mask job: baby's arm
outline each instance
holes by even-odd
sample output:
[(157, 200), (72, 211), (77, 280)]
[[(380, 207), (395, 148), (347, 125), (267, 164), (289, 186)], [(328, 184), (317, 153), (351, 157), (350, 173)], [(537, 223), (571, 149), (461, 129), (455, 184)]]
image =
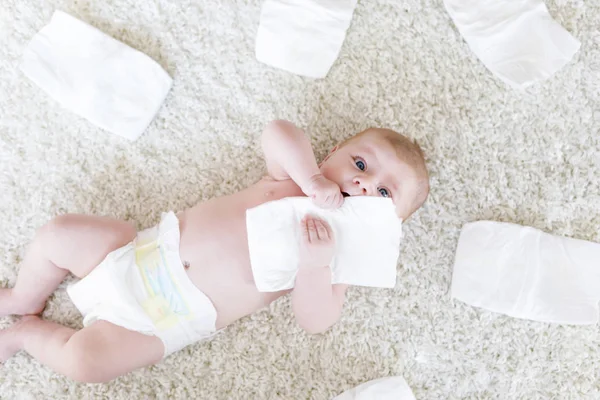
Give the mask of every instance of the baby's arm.
[(340, 284), (331, 285), (331, 271), (329, 267), (323, 267), (318, 269), (301, 269), (296, 278), (294, 291), (292, 293), (292, 305), (295, 316), (298, 323), (306, 332), (312, 334), (323, 333), (340, 319), (345, 297), (345, 293), (348, 285)]
[(282, 120), (276, 120), (268, 124), (262, 135), (262, 145), (265, 156), (269, 174), (276, 180), (282, 180), (291, 178), (305, 193), (313, 178), (321, 174), (317, 164), (310, 142), (302, 130), (298, 128), (290, 122)]
[(307, 333), (322, 333), (334, 324), (340, 317), (345, 297), (345, 292), (348, 286), (343, 284), (331, 284), (331, 270), (329, 266), (334, 253), (335, 242), (331, 228), (323, 221), (310, 217), (305, 217), (302, 222), (302, 229), (303, 235), (300, 250), (300, 267), (295, 281), (295, 285), (292, 295), (292, 305), (297, 322)]
[(322, 175), (318, 166), (309, 140), (301, 130), (288, 121), (278, 120), (270, 123), (265, 129), (262, 136), (262, 145), (266, 160), (269, 175), (276, 180), (292, 179), (306, 195), (312, 198), (317, 205), (326, 208), (342, 206), (343, 198), (339, 186)]

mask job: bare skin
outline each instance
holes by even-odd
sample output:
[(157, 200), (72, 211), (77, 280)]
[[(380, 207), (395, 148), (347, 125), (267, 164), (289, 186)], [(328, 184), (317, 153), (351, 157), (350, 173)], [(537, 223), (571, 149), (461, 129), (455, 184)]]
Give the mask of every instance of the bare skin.
[[(335, 149), (318, 167), (309, 143), (302, 131), (285, 121), (276, 121), (268, 126), (263, 135), (263, 146), (269, 174), (255, 184), (237, 193), (203, 202), (178, 214), (181, 234), (180, 255), (191, 281), (213, 302), (218, 314), (216, 326), (220, 329), (264, 307), (289, 292), (261, 293), (257, 291), (250, 267), (245, 220), (246, 210), (266, 202), (294, 196), (310, 196), (322, 207), (340, 207), (344, 195), (392, 195), (400, 217), (405, 219), (414, 211), (411, 207), (418, 185), (411, 171), (379, 137), (376, 131), (347, 146)], [(20, 350), (24, 350), (47, 366), (78, 381), (105, 382), (138, 368), (160, 362), (164, 353), (164, 347), (160, 339), (129, 330), (105, 321), (99, 321), (78, 331), (34, 316), (27, 316), (11, 327), (0, 332), (0, 361), (4, 361)], [(43, 310), (46, 300), (69, 272), (80, 278), (86, 277), (108, 254), (135, 239), (136, 232), (129, 223), (108, 218), (80, 215), (64, 215), (56, 218), (40, 229), (28, 249), (13, 289), (0, 289), (0, 316), (37, 314)], [(333, 254), (334, 240), (326, 224), (309, 216), (302, 222), (305, 234), (301, 246), (301, 265), (292, 295), (292, 306), (298, 322), (308, 333), (323, 332), (339, 319), (347, 285), (332, 285), (328, 264)]]
[(240, 318), (264, 307), (288, 292), (261, 293), (257, 291), (250, 266), (246, 230), (245, 211), (268, 201), (294, 196), (303, 196), (302, 190), (291, 180), (277, 181), (267, 176), (255, 184), (246, 189), (232, 195), (209, 200), (179, 214), (181, 235), (180, 252), (181, 258), (189, 263), (188, 274), (197, 287), (211, 299), (217, 311), (217, 328), (225, 327)]

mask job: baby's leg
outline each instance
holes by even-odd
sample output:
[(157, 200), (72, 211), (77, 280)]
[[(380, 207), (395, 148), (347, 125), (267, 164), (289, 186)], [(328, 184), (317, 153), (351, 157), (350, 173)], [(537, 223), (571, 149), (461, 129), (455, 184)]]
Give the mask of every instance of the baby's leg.
[(20, 268), (15, 286), (11, 289), (0, 289), (0, 317), (12, 314), (34, 314), (42, 311), (48, 297), (62, 281), (69, 271), (79, 278), (84, 277), (103, 260), (108, 253), (130, 242), (135, 237), (136, 232), (133, 226), (124, 221), (103, 217), (67, 214), (55, 218), (38, 230), (26, 253)]
[(43, 320), (35, 316), (27, 316), (10, 328), (0, 332), (0, 357), (2, 361), (20, 350), (24, 350), (43, 364), (72, 379), (83, 382), (105, 382), (139, 368), (157, 363), (162, 359), (165, 347), (159, 338), (128, 330), (105, 321), (98, 321), (89, 326), (78, 331), (53, 322)]

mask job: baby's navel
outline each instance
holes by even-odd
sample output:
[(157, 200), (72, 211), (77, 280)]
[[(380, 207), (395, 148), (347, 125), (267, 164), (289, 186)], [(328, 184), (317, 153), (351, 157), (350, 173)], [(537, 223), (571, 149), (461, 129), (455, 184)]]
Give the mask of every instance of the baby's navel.
[(185, 269), (189, 269), (190, 267), (190, 263), (187, 261), (183, 261), (183, 265)]

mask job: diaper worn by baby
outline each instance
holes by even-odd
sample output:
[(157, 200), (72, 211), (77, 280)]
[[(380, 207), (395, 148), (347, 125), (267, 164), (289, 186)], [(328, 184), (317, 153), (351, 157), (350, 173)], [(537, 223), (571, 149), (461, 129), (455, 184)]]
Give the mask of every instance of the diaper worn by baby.
[(75, 305), (84, 316), (83, 325), (88, 326), (98, 320), (104, 320), (133, 331), (156, 336), (161, 339), (165, 347), (164, 357), (188, 345), (211, 336), (216, 332), (216, 311), (210, 299), (196, 287), (187, 275), (179, 255), (180, 230), (178, 220), (173, 212), (163, 213), (161, 221), (158, 226), (139, 232), (134, 241), (123, 247), (112, 252), (88, 275), (78, 282), (68, 287), (67, 292)]

